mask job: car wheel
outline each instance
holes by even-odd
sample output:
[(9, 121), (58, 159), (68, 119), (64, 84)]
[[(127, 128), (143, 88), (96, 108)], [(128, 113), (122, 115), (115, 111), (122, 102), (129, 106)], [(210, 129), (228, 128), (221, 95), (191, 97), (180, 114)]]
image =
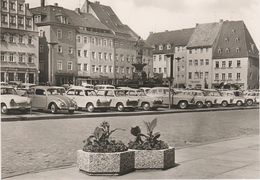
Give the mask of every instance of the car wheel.
[(56, 104), (54, 103), (52, 103), (50, 107), (51, 112), (52, 114), (56, 114), (58, 110), (58, 108)]
[(123, 112), (124, 110), (124, 105), (122, 103), (118, 103), (116, 107), (119, 112)]
[(203, 107), (203, 103), (200, 101), (196, 103), (196, 105), (198, 108), (202, 108)]
[(7, 114), (8, 112), (8, 110), (6, 104), (2, 104), (1, 107), (1, 113), (3, 114)]
[(253, 100), (249, 99), (250, 100), (246, 100), (248, 101), (246, 102), (248, 106), (252, 106), (253, 104)]
[(142, 106), (143, 110), (148, 111), (150, 110), (150, 104), (148, 103), (143, 103)]
[(68, 110), (69, 114), (73, 114), (74, 112), (74, 110)]
[(228, 106), (228, 102), (227, 101), (223, 101), (221, 104), (222, 107), (224, 107)]
[(91, 103), (89, 103), (89, 105), (88, 103), (86, 107), (88, 112), (94, 112), (95, 109), (93, 104)]
[(210, 108), (211, 106), (212, 108), (212, 102), (208, 101), (206, 103), (206, 107)]
[(180, 109), (186, 109), (188, 105), (186, 101), (181, 101), (181, 103), (180, 101), (178, 105)]
[(242, 106), (243, 102), (242, 104), (242, 101), (237, 101), (236, 105), (238, 106)]

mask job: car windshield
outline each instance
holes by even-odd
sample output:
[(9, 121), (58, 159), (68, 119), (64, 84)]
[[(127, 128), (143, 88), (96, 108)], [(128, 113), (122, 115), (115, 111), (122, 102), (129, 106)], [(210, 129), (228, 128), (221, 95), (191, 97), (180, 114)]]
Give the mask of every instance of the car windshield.
[(16, 93), (15, 89), (11, 88), (1, 88), (1, 95), (6, 95), (10, 94), (13, 95), (17, 95), (17, 91)]
[(128, 91), (118, 90), (120, 91), (115, 91), (115, 95), (118, 96), (126, 96), (126, 92)]
[(85, 95), (88, 96), (97, 96), (96, 92), (93, 90), (85, 90)]
[(139, 90), (135, 91), (136, 90), (130, 90), (126, 92), (126, 95), (131, 96), (146, 96), (146, 95), (143, 91)]
[(55, 88), (51, 89), (48, 89), (47, 92), (48, 95), (62, 95), (66, 92), (65, 91), (64, 89), (59, 89), (57, 88), (53, 89)]

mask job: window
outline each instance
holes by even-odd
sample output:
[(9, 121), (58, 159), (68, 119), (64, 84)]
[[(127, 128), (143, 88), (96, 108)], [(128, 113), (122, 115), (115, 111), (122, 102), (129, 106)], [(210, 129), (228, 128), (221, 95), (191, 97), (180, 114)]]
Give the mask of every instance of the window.
[(58, 18), (56, 19), (58, 19), (60, 23), (67, 24), (68, 24), (68, 19), (65, 17), (61, 15), (56, 17)]
[(119, 72), (119, 69), (116, 65), (115, 70), (115, 71), (118, 75)]
[(22, 4), (18, 4), (18, 11), (23, 11), (24, 5)]
[(206, 48), (206, 52), (210, 51), (209, 50), (209, 48)]
[(14, 55), (15, 54), (11, 53), (9, 55), (9, 60), (10, 62), (14, 62)]
[(39, 48), (40, 53), (43, 53), (44, 51), (44, 46), (42, 45), (40, 45)]
[(235, 40), (235, 42), (239, 42), (241, 40), (237, 37)]
[(203, 48), (200, 48), (200, 53), (203, 53)]
[(232, 66), (232, 61), (228, 61), (228, 67), (231, 68)]
[(96, 72), (96, 66), (94, 65), (92, 65), (92, 72)]
[(103, 46), (107, 46), (107, 40), (105, 38), (103, 41)]
[(215, 75), (215, 80), (219, 80), (219, 74), (217, 72)]
[(77, 42), (80, 43), (81, 43), (81, 36), (77, 36)]
[(240, 80), (241, 76), (240, 78), (240, 73), (237, 73), (237, 80)]
[(33, 63), (33, 57), (30, 53), (30, 55), (28, 55), (28, 63)]
[(73, 39), (73, 35), (71, 31), (69, 31), (68, 34), (68, 39), (71, 40)]
[(19, 35), (18, 39), (19, 43), (23, 43), (23, 36), (21, 35)]
[(73, 54), (73, 48), (71, 47), (69, 47), (69, 54)]
[(227, 78), (226, 77), (225, 75), (227, 74), (223, 73), (222, 74), (222, 79), (223, 81)]
[(202, 59), (200, 59), (200, 65), (203, 66), (204, 64), (204, 60)]
[(98, 45), (98, 39), (99, 38), (95, 37), (95, 44)]
[(153, 60), (155, 61), (156, 60), (156, 56), (154, 54), (153, 56)]
[(198, 66), (198, 60), (194, 60), (194, 65), (197, 66)]
[(205, 65), (209, 65), (209, 59), (206, 59), (205, 61)]
[(156, 68), (155, 69), (154, 67), (153, 72), (156, 73)]
[(87, 57), (87, 50), (84, 50), (84, 57)]
[(113, 69), (112, 70), (112, 66), (109, 66), (109, 73), (112, 73)]
[(107, 73), (107, 66), (104, 66), (103, 71), (105, 73)]
[(189, 54), (192, 54), (192, 49), (190, 49), (189, 52)]
[(59, 29), (57, 31), (57, 38), (60, 39), (62, 38), (62, 31), (63, 30)]
[(84, 37), (84, 43), (87, 44), (87, 37)]
[(2, 20), (2, 23), (7, 23), (7, 15), (6, 14), (2, 14), (1, 16), (2, 18), (1, 22)]
[(159, 61), (163, 60), (162, 59), (162, 56), (160, 54), (159, 56)]
[(92, 54), (92, 59), (96, 59), (96, 53), (94, 52), (90, 53)]
[(15, 2), (10, 2), (10, 8), (11, 10), (15, 10)]
[(102, 58), (102, 53), (101, 52), (97, 53), (99, 54), (99, 60), (103, 59)]
[(231, 80), (232, 78), (232, 73), (228, 73), (228, 79)]
[(88, 64), (84, 64), (84, 71), (88, 71)]
[(1, 52), (1, 61), (5, 61), (5, 53)]
[(123, 63), (124, 59), (124, 55), (121, 55), (121, 60)]
[(188, 77), (190, 79), (192, 79), (192, 72), (189, 72)]
[(171, 44), (167, 44), (167, 50), (170, 50), (171, 48)]
[(164, 68), (164, 72), (166, 75), (167, 71), (167, 68)]
[(226, 37), (225, 40), (225, 42), (229, 42), (229, 38)]
[(80, 51), (79, 49), (77, 54), (79, 58), (81, 55), (81, 50)]
[(195, 72), (194, 75), (194, 79), (198, 79), (199, 77), (199, 72)]
[(189, 66), (192, 66), (192, 60), (189, 60)]
[(33, 26), (32, 25), (32, 19), (30, 18), (26, 18), (26, 22), (25, 20), (26, 24), (26, 26), (29, 27)]
[(3, 9), (7, 9), (7, 1), (2, 1), (2, 7)]
[(239, 60), (237, 60), (237, 67), (241, 67), (241, 61)]
[(208, 79), (209, 72), (205, 72), (205, 79)]
[(162, 68), (159, 68), (159, 73), (162, 73)]
[(159, 45), (159, 50), (163, 50), (163, 45)]
[(24, 24), (24, 22), (23, 17), (18, 17), (18, 25), (19, 25), (23, 26)]
[(62, 46), (59, 45), (57, 51), (58, 49), (58, 53), (62, 53)]
[(30, 45), (34, 44), (32, 42), (32, 36), (28, 36), (28, 44), (32, 44)]
[(9, 39), (10, 44), (11, 43), (15, 43), (13, 34), (10, 34)]
[(73, 69), (72, 64), (72, 62), (70, 60), (67, 64), (67, 68), (68, 70), (72, 70)]
[(222, 49), (219, 48), (218, 51), (219, 54), (222, 53)]
[(123, 75), (125, 72), (125, 71), (124, 67), (121, 67), (122, 71), (121, 71)]
[(58, 70), (62, 70), (62, 61), (58, 61), (57, 64), (57, 68)]
[(107, 53), (104, 53), (104, 59), (107, 60)]
[(200, 72), (199, 75), (199, 79), (203, 79), (203, 72)]
[(239, 53), (240, 52), (240, 48), (236, 48), (236, 52)]
[(230, 53), (230, 49), (228, 48), (226, 48), (225, 51), (226, 53)]
[(37, 23), (41, 22), (41, 15), (38, 15), (34, 16), (34, 22)]
[(78, 71), (79, 71), (83, 70), (81, 68), (81, 63), (76, 64), (78, 65)]
[(222, 68), (226, 68), (226, 62), (224, 61), (222, 61)]
[(112, 55), (113, 54), (109, 53), (109, 60), (112, 60)]
[(219, 61), (216, 61), (215, 64), (215, 68), (219, 68)]

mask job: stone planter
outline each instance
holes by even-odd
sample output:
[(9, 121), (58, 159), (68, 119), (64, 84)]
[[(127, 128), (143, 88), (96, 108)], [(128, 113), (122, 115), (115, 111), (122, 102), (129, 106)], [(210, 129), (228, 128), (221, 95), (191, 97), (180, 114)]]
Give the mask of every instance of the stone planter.
[(98, 153), (86, 152), (82, 150), (78, 150), (77, 153), (77, 163), (79, 170), (83, 171), (90, 175), (121, 175), (134, 171), (134, 153), (133, 151), (129, 151), (114, 153)]
[(134, 151), (135, 153), (135, 169), (167, 169), (173, 167), (175, 164), (175, 148), (171, 147), (170, 148), (161, 150), (135, 150), (131, 149), (130, 151)]

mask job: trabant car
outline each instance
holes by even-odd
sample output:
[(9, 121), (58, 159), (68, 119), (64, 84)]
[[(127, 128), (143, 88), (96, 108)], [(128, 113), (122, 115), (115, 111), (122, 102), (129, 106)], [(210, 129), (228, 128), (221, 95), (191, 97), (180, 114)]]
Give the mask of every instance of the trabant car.
[(165, 87), (155, 87), (153, 88), (152, 88), (148, 91), (147, 96), (151, 97), (155, 97), (159, 98), (163, 100), (163, 105), (166, 106), (170, 104), (169, 96), (169, 92), (170, 92), (171, 102), (172, 102), (173, 95), (173, 91), (171, 91), (173, 90), (169, 91), (169, 88)]
[[(179, 90), (175, 93), (178, 94), (182, 94), (183, 100), (185, 100), (187, 102), (186, 105), (194, 105), (199, 108), (203, 108), (205, 104), (206, 98), (204, 94), (201, 90)], [(174, 96), (175, 100), (176, 103), (176, 96)], [(183, 105), (183, 103), (181, 104), (178, 105)], [(179, 99), (181, 100), (180, 97)], [(185, 105), (184, 103), (184, 107)]]
[(94, 88), (96, 91), (100, 90), (104, 90), (103, 89), (105, 90), (110, 89), (116, 89), (115, 86), (111, 85), (95, 85)]
[(66, 96), (72, 99), (76, 102), (79, 109), (84, 108), (86, 108), (88, 112), (92, 112), (96, 110), (97, 109), (105, 111), (109, 109), (110, 109), (110, 105), (112, 100), (108, 98), (100, 96), (97, 96), (96, 92), (92, 89), (82, 87), (78, 86), (79, 87), (74, 87), (70, 89), (66, 92)]
[(30, 98), (26, 97), (23, 97), (19, 96), (14, 88), (10, 86), (1, 86), (1, 113), (3, 114), (7, 114), (9, 110), (19, 110), (23, 112), (27, 112), (30, 110), (31, 106), (31, 102)]
[(106, 90), (98, 90), (97, 93), (98, 96), (104, 96), (110, 99), (111, 99), (111, 105), (110, 103), (111, 108), (115, 108), (118, 110), (116, 111), (122, 112), (126, 109), (130, 110), (134, 110), (138, 108), (139, 99), (138, 97), (134, 97), (128, 96), (125, 94), (124, 90), (108, 89)]
[(16, 90), (18, 94), (18, 95), (23, 96), (27, 96), (28, 94), (28, 90), (29, 92), (31, 88), (37, 85), (30, 83), (21, 83), (21, 84), (17, 86)]
[(232, 98), (233, 99), (232, 104), (239, 106), (241, 106), (247, 103), (247, 101), (245, 97), (241, 96), (236, 96), (237, 92), (236, 94), (236, 91), (220, 91), (223, 96), (227, 96)]
[(246, 100), (246, 104), (249, 106), (253, 105), (254, 103), (258, 103), (258, 105), (260, 100), (259, 95), (260, 95), (259, 92), (253, 91), (245, 91), (243, 94), (243, 96)]
[(223, 96), (220, 91), (214, 90), (204, 90), (204, 94), (206, 97), (205, 103), (207, 107), (211, 107), (213, 105), (222, 105), (220, 106), (225, 107), (231, 104), (233, 104), (233, 98), (228, 96)]
[(58, 110), (67, 110), (71, 115), (77, 108), (77, 103), (73, 100), (65, 96), (63, 96), (63, 91), (60, 87), (50, 86), (36, 86), (31, 89), (31, 94), (30, 92), (29, 96), (31, 99), (32, 103), (32, 107), (33, 109), (50, 110), (53, 114), (57, 113)]

